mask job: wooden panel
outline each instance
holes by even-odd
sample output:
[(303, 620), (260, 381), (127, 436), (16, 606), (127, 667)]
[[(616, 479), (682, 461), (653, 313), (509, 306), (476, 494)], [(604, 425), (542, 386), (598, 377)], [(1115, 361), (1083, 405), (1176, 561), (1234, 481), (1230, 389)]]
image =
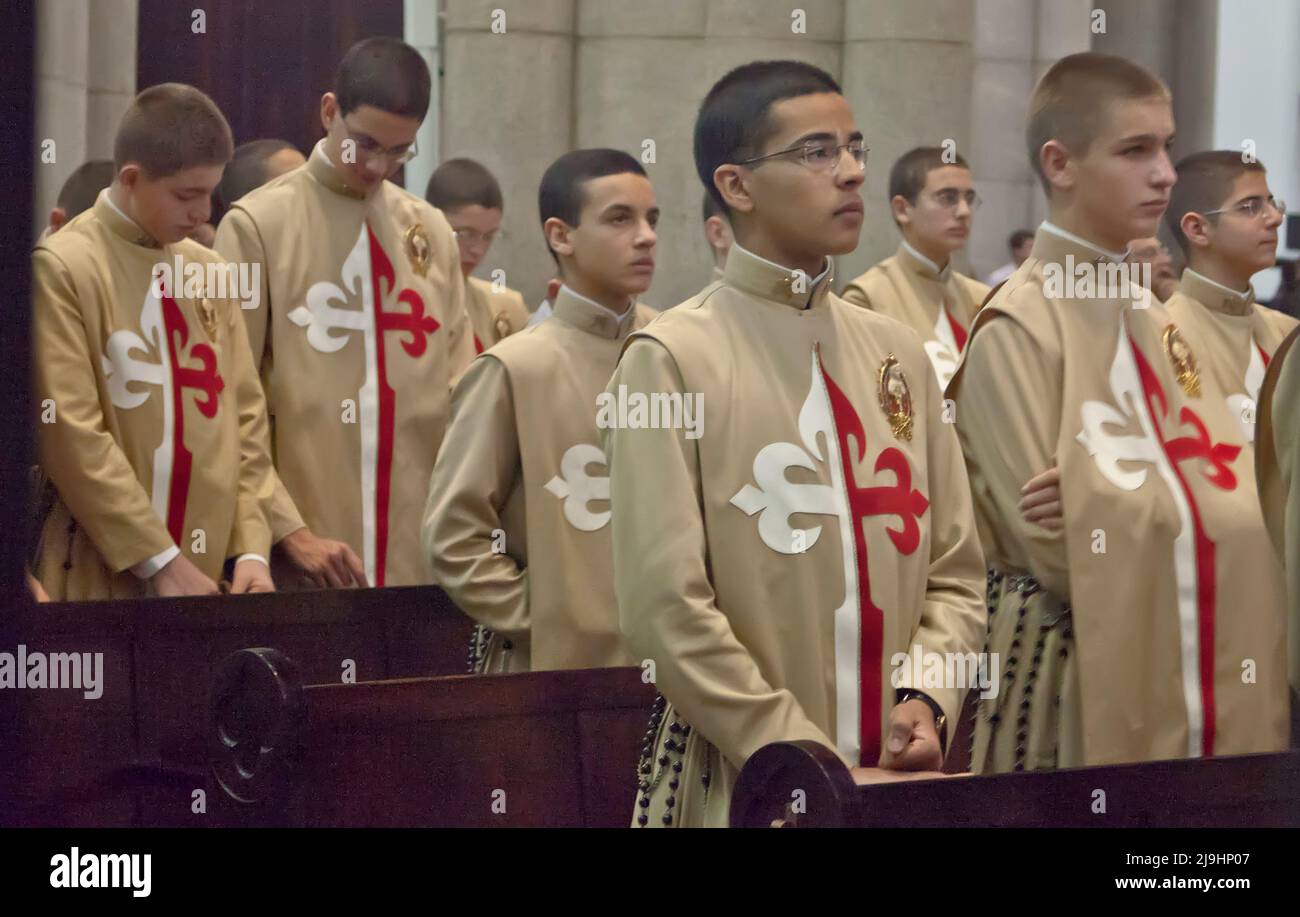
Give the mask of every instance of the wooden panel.
[[(217, 753), (217, 768), (232, 790), (220, 795), (222, 823), (307, 826), (627, 826), (635, 796), (634, 760), (655, 693), (636, 668), (544, 672), (501, 676), (462, 676), (299, 688), (256, 665), (223, 688), (222, 733), (240, 744), (233, 751)], [(278, 791), (269, 780), (284, 772), (290, 775)]]
[[(471, 622), (435, 587), (410, 587), (380, 590), (332, 590), (252, 596), (52, 604), (22, 608), (0, 621), (0, 651), (12, 652), (20, 642), (32, 650), (104, 652), (104, 697), (93, 701), (69, 691), (0, 691), (0, 720), (8, 737), (0, 787), (11, 786), (21, 805), (15, 809), (0, 808), (0, 822), (95, 825), (206, 823), (191, 811), (191, 792), (204, 786), (209, 699), (214, 671), (231, 652), (251, 646), (273, 646), (294, 653), (311, 682), (340, 681), (343, 659), (354, 660), (357, 680), (462, 672)], [(189, 770), (200, 777), (174, 782), (175, 774)]]
[[(0, 57), (0, 82), (5, 88), (0, 101), (5, 148), (4, 206), (0, 208), (0, 228), (10, 244), (0, 247), (0, 287), (5, 305), (4, 320), (0, 324), (0, 458), (0, 492), (5, 498), (5, 532), (0, 541), (0, 595), (5, 596), (7, 606), (26, 599), (23, 572), (33, 536), (31, 514), (25, 510), (32, 451), (32, 425), (35, 414), (30, 395), (30, 300), (32, 215), (35, 157), (35, 87), (33, 49), (36, 30), (36, 4), (23, 3), (0, 3), (0, 34), (4, 34), (4, 50)], [(0, 747), (0, 775), (5, 771), (4, 752)], [(0, 614), (10, 614), (8, 606)]]
[[(749, 759), (737, 782), (731, 812), (732, 825), (764, 826), (782, 822), (788, 826), (918, 827), (1294, 827), (1300, 825), (1300, 752), (1183, 760), (855, 786), (847, 768), (829, 751), (806, 741), (768, 745)], [(807, 804), (797, 816), (787, 809), (795, 789), (803, 790)], [(1105, 814), (1095, 811), (1098, 790), (1104, 793)]]
[(618, 710), (583, 711), (577, 715), (583, 762), (601, 761), (599, 767), (583, 766), (583, 797), (587, 805), (583, 824), (589, 827), (630, 826), (633, 814), (639, 753), (649, 721), (649, 708), (647, 704), (639, 718)]
[(332, 87), (336, 67), (349, 46), (364, 38), (383, 35), (403, 37), (403, 0), (273, 0), (209, 0), (201, 5), (206, 14), (206, 34), (193, 34), (192, 6), (168, 0), (139, 0), (137, 87), (142, 88), (162, 82), (177, 81), (192, 84), (213, 97), (230, 122), (236, 143), (273, 136), (292, 142), (305, 153), (323, 134), (319, 116), (320, 96)]

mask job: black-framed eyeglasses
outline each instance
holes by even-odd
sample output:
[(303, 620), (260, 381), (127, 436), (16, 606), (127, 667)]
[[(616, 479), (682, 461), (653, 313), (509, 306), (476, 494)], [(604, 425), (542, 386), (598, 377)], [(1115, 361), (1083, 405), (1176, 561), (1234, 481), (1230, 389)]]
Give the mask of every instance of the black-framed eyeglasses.
[(373, 138), (363, 132), (358, 132), (347, 123), (345, 118), (340, 118), (350, 140), (354, 143), (360, 154), (368, 159), (380, 159), (389, 160), (398, 165), (403, 165), (411, 161), (418, 153), (418, 141), (413, 141), (408, 144), (403, 144), (390, 148), (386, 148), (377, 143)]
[(1287, 214), (1286, 202), (1270, 196), (1267, 200), (1259, 197), (1249, 198), (1231, 207), (1214, 210), (1203, 213), (1203, 218), (1229, 212), (1237, 212), (1251, 218), (1257, 218), (1264, 214), (1265, 204), (1270, 205), (1281, 217)]
[(741, 161), (738, 165), (749, 165), (773, 158), (798, 154), (800, 162), (806, 167), (817, 172), (826, 172), (836, 167), (840, 161), (842, 152), (847, 151), (854, 162), (859, 168), (864, 167), (870, 150), (860, 140), (855, 140), (845, 144), (837, 144), (830, 140), (823, 141), (808, 141), (786, 149)]

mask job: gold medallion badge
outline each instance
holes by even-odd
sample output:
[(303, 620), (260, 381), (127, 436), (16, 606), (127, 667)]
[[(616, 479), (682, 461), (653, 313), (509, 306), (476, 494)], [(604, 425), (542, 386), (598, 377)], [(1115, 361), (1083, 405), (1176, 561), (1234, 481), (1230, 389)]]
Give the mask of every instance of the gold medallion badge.
[(1189, 397), (1199, 397), (1201, 393), (1200, 377), (1195, 358), (1180, 330), (1173, 323), (1165, 328), (1162, 337), (1163, 346), (1175, 372), (1178, 383)]
[(425, 229), (421, 223), (415, 223), (407, 229), (404, 235), (405, 248), (407, 256), (413, 270), (422, 278), (426, 276), (432, 257), (432, 249), (429, 237)]
[(879, 401), (882, 409), (889, 420), (893, 434), (898, 439), (911, 440), (914, 415), (909, 387), (903, 369), (895, 356), (891, 353), (882, 364), (879, 370)]

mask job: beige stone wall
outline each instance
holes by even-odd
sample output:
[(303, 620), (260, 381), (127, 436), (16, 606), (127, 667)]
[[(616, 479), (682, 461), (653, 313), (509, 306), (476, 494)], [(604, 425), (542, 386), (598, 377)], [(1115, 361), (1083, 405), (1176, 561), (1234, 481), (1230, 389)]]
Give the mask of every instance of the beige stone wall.
[[(466, 155), (483, 160), (500, 178), (506, 198), (506, 236), (495, 246), (481, 272), (499, 267), (534, 306), (554, 270), (537, 225), (536, 190), (543, 170), (558, 154), (579, 146), (611, 145), (645, 157), (663, 210), (658, 274), (646, 301), (665, 307), (692, 295), (708, 276), (709, 258), (698, 218), (702, 189), (692, 164), (691, 135), (698, 105), (711, 84), (731, 67), (756, 59), (787, 57), (814, 62), (841, 81), (871, 148), (866, 189), (867, 217), (858, 251), (839, 260), (837, 275), (844, 282), (893, 250), (897, 236), (887, 211), (886, 187), (889, 165), (905, 148), (952, 139), (971, 162), (983, 201), (965, 263), (979, 275), (1005, 261), (1005, 238), (1012, 229), (1037, 225), (1046, 208), (1023, 149), (1023, 125), (1030, 88), (1059, 56), (1092, 47), (1133, 57), (1155, 68), (1174, 88), (1180, 153), (1206, 145), (1212, 125), (1214, 75), (1202, 64), (1213, 60), (1217, 0), (1134, 0), (1106, 5), (1107, 32), (1090, 34), (1091, 0), (619, 0), (443, 0), (441, 105), (436, 130), (438, 158)], [(43, 0), (38, 9), (38, 138), (55, 140), (57, 159), (38, 169), (34, 233), (39, 231), (65, 177), (88, 157), (109, 156), (115, 127), (135, 91), (137, 0)], [(505, 13), (505, 32), (492, 30), (498, 9)], [(799, 10), (805, 31), (792, 29)]]
[[(610, 146), (628, 151), (645, 161), (653, 151), (654, 161), (645, 164), (662, 211), (655, 282), (644, 299), (657, 306), (670, 306), (691, 296), (709, 280), (711, 262), (700, 219), (703, 188), (694, 168), (692, 141), (696, 112), (710, 86), (733, 67), (760, 58), (791, 58), (808, 61), (839, 77), (844, 0), (805, 0), (795, 6), (785, 0), (709, 0), (705, 2), (609, 3), (598, 0), (578, 0), (574, 146)], [(793, 34), (791, 11), (797, 7), (806, 13), (806, 33)]]
[(969, 266), (981, 278), (1010, 259), (1005, 240), (1016, 228), (1034, 229), (1046, 214), (1046, 203), (1038, 180), (1029, 163), (1024, 137), (1029, 97), (1038, 79), (1059, 57), (1089, 49), (1089, 0), (974, 0), (974, 71), (970, 94), (972, 128), (971, 163), (983, 204), (975, 217), (971, 242), (967, 254)]
[[(43, 230), (63, 182), (86, 159), (112, 158), (112, 145), (117, 125), (136, 92), (137, 1), (133, 0), (43, 0), (37, 7), (36, 85), (37, 115), (36, 185), (34, 199), (33, 237)], [(43, 162), (42, 142), (54, 141), (54, 162)]]
[(838, 262), (839, 287), (897, 249), (898, 234), (888, 210), (888, 178), (892, 163), (903, 153), (916, 146), (935, 146), (951, 139), (964, 157), (970, 156), (971, 122), (969, 89), (973, 71), (971, 40), (973, 6), (966, 0), (933, 0), (923, 3), (888, 0), (850, 0), (846, 5), (843, 87), (870, 147), (865, 189), (866, 218), (858, 250)]
[[(552, 270), (539, 229), (535, 194), (541, 173), (556, 155), (579, 146), (611, 145), (647, 159), (662, 210), (658, 273), (646, 301), (665, 307), (690, 296), (707, 280), (710, 263), (699, 220), (702, 187), (693, 168), (691, 138), (697, 107), (711, 84), (733, 66), (756, 59), (787, 57), (816, 63), (841, 81), (871, 148), (866, 189), (867, 215), (860, 248), (837, 264), (837, 276), (845, 282), (894, 250), (897, 238), (887, 207), (887, 176), (894, 158), (912, 146), (952, 139), (973, 164), (985, 205), (978, 215), (969, 264), (981, 273), (1001, 264), (1006, 233), (1035, 219), (1034, 193), (1020, 139), (1027, 96), (1037, 74), (1061, 53), (1088, 48), (1088, 0), (710, 0), (512, 0), (447, 0), (440, 156), (474, 155), (498, 173), (507, 198), (507, 237), (495, 246), (481, 273), (500, 267), (533, 305), (539, 300)], [(505, 10), (506, 33), (492, 33), (494, 10)], [(795, 11), (801, 11), (802, 32), (794, 31)]]
[(1218, 0), (1127, 0), (1126, 4), (1108, 4), (1106, 31), (1093, 37), (1093, 49), (1131, 58), (1154, 71), (1170, 86), (1174, 96), (1174, 110), (1177, 132), (1173, 151), (1176, 157), (1207, 148), (1212, 144), (1214, 113), (1215, 40)]
[[(556, 157), (573, 147), (575, 0), (530, 0), (524, 3), (487, 0), (447, 0), (444, 41), (445, 74), (442, 80), (441, 159), (468, 156), (483, 162), (500, 180), (505, 200), (504, 237), (496, 243), (478, 272), (486, 277), (494, 267), (506, 270), (506, 283), (523, 292), (531, 308), (538, 305), (554, 267), (543, 243), (537, 218), (537, 190), (543, 171)], [(493, 33), (493, 12), (505, 9), (505, 33)]]
[[(578, 147), (613, 146), (644, 160), (662, 210), (657, 275), (645, 301), (661, 306), (673, 305), (693, 294), (708, 278), (710, 261), (698, 216), (703, 190), (693, 167), (691, 140), (696, 111), (710, 85), (732, 67), (754, 59), (784, 57), (806, 60), (840, 76), (845, 0), (807, 0), (795, 6), (784, 0), (656, 0), (534, 0), (526, 3), (485, 0), (447, 0), (441, 158), (472, 155), (497, 173), (506, 198), (505, 237), (496, 244), (478, 273), (486, 277), (498, 266), (534, 307), (554, 269), (542, 239), (535, 195), (542, 172), (561, 153)], [(793, 33), (791, 13), (796, 7), (806, 13), (806, 33)], [(505, 33), (492, 32), (494, 10), (505, 10)]]

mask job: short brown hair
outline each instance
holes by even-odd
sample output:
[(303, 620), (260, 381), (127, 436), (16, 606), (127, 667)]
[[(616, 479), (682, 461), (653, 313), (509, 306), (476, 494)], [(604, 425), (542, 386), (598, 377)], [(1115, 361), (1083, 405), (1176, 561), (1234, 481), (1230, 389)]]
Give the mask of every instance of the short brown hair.
[(455, 158), (442, 163), (432, 174), (427, 185), (425, 197), (428, 202), (438, 209), (445, 211), (476, 205), (489, 209), (503, 210), (503, 198), (499, 184), (490, 171), (477, 161), (466, 158)]
[(232, 158), (226, 167), (218, 188), (218, 195), (223, 206), (229, 206), (268, 181), (267, 162), (271, 157), (284, 150), (298, 150), (288, 141), (276, 138), (264, 138), (243, 143), (235, 149)]
[(107, 160), (90, 160), (79, 166), (65, 182), (58, 194), (56, 205), (65, 212), (65, 217), (69, 220), (93, 206), (100, 192), (111, 185), (116, 175), (113, 163)]
[(1054, 138), (1076, 155), (1084, 155), (1101, 131), (1110, 102), (1124, 100), (1138, 100), (1158, 97), (1167, 100), (1172, 98), (1168, 88), (1155, 74), (1138, 64), (1122, 57), (1091, 52), (1085, 52), (1062, 57), (1040, 79), (1031, 96), (1026, 129), (1027, 149), (1031, 167), (1038, 176), (1046, 192), (1050, 193), (1050, 188), (1041, 168), (1039, 157), (1042, 147)]
[(946, 158), (946, 150), (942, 147), (917, 147), (906, 152), (895, 161), (890, 171), (888, 188), (890, 202), (896, 196), (901, 196), (911, 204), (915, 204), (918, 196), (925, 186), (929, 173), (934, 170), (948, 166), (954, 166), (970, 171), (967, 161), (954, 150), (950, 155), (951, 161)]
[(426, 62), (416, 49), (399, 39), (387, 36), (378, 36), (359, 41), (348, 50), (338, 68), (335, 79), (335, 90), (341, 114), (346, 115), (365, 104), (395, 115), (423, 121), (429, 106), (431, 91), (431, 75)]
[(135, 162), (152, 178), (166, 177), (195, 166), (224, 165), (232, 158), (234, 146), (230, 127), (215, 102), (200, 90), (181, 83), (164, 83), (150, 87), (139, 93), (123, 117), (116, 136), (114, 148), (114, 168), (119, 171), (127, 162)]
[(1194, 153), (1181, 160), (1176, 167), (1178, 178), (1172, 189), (1170, 202), (1165, 213), (1166, 224), (1185, 256), (1190, 255), (1190, 245), (1180, 226), (1182, 217), (1189, 212), (1203, 213), (1218, 209), (1226, 203), (1235, 182), (1240, 176), (1249, 172), (1266, 172), (1263, 164), (1255, 160), (1243, 161), (1243, 152), (1231, 150), (1214, 150)]

